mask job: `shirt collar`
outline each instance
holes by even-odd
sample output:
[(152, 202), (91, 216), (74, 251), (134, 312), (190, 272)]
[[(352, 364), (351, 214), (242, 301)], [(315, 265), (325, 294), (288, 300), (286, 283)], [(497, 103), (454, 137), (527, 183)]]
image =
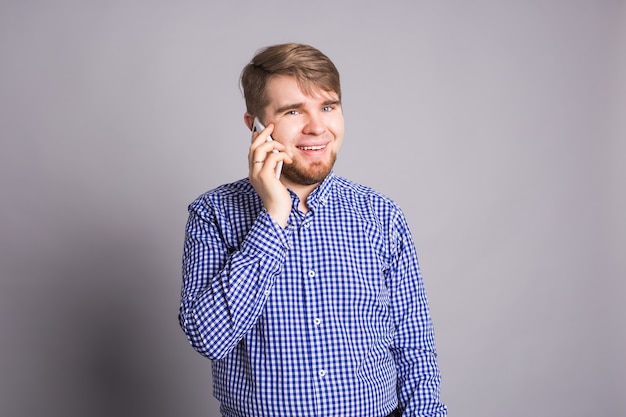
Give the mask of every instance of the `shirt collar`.
[(308, 197), (307, 202), (307, 206), (312, 209), (316, 208), (320, 205), (325, 205), (329, 199), (331, 190), (336, 179), (336, 176), (332, 170), (327, 176), (320, 184), (319, 186), (314, 189)]

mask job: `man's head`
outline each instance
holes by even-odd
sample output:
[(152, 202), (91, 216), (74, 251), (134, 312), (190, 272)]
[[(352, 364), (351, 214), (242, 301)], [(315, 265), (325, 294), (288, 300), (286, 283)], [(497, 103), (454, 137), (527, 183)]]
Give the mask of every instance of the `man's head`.
[(334, 65), (326, 56), (316, 49), (306, 45), (296, 44), (287, 44), (268, 47), (257, 54), (251, 63), (246, 66), (242, 73), (241, 81), (247, 105), (247, 111), (244, 117), (245, 124), (251, 129), (253, 117), (257, 116), (267, 127), (270, 123), (274, 125), (272, 137), (286, 147), (284, 151), (292, 159), (291, 163), (283, 165), (281, 181), (293, 190), (318, 184), (329, 174), (333, 167), (344, 136), (344, 122), (338, 71)]
[(340, 78), (337, 69), (330, 59), (316, 48), (303, 44), (289, 43), (267, 47), (258, 52), (249, 64), (245, 66), (241, 74), (241, 85), (245, 99), (247, 112), (264, 120), (264, 111), (269, 102), (266, 88), (269, 81), (273, 78), (280, 75), (286, 75), (294, 77), (297, 81), (300, 88), (303, 92), (310, 95), (315, 90), (335, 93), (339, 100), (341, 100)]

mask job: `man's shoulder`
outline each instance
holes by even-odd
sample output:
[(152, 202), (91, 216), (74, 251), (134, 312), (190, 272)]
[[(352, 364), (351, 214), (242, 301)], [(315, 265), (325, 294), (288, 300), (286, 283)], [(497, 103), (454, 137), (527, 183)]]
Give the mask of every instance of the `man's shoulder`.
[(248, 194), (254, 191), (252, 186), (248, 178), (246, 177), (233, 182), (223, 184), (216, 187), (202, 194), (201, 196), (209, 196), (207, 197), (216, 196), (224, 196), (242, 194)]
[(257, 196), (247, 177), (234, 182), (226, 183), (209, 190), (197, 197), (190, 205), (192, 207), (197, 207), (217, 204), (218, 203), (228, 201), (235, 201), (245, 199), (256, 199)]
[(385, 230), (398, 230), (406, 227), (406, 219), (403, 211), (400, 207), (392, 198), (373, 188), (341, 177), (337, 177), (335, 183), (337, 208), (351, 213), (374, 227), (372, 230), (384, 231)]
[(339, 193), (347, 197), (350, 196), (354, 198), (368, 200), (368, 201), (389, 206), (390, 208), (399, 209), (399, 207), (393, 199), (383, 193), (378, 191), (371, 187), (348, 179), (343, 177), (337, 176), (335, 182)]

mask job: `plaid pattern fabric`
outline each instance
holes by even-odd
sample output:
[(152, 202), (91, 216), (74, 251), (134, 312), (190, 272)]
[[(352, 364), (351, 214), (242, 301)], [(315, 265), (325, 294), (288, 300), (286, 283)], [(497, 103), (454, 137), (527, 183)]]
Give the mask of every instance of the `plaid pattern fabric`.
[(391, 200), (368, 188), (331, 174), (308, 198), (309, 213), (298, 212), (298, 197), (292, 193), (293, 207), (287, 228), (283, 229), (273, 221), (247, 179), (222, 186), (201, 196), (189, 206), (183, 257), (183, 286), (179, 320), (189, 342), (197, 351), (213, 360), (214, 395), (220, 401), (222, 414), (227, 417), (276, 416), (290, 415), (330, 417), (335, 416), (384, 417), (398, 407), (405, 417), (446, 416), (446, 408), (439, 400), (440, 376), (436, 360), (433, 329), (414, 245), (403, 213)]

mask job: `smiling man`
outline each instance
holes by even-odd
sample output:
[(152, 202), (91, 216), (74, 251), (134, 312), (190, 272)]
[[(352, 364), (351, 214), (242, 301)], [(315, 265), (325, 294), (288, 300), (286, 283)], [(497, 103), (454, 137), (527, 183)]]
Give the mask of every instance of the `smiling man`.
[[(312, 91), (309, 96), (301, 90), (299, 81), (294, 77), (286, 75), (277, 75), (267, 81), (266, 92), (269, 102), (263, 109), (255, 110), (269, 125), (270, 129), (261, 133), (253, 142), (250, 151), (250, 180), (261, 197), (270, 215), (282, 225), (286, 226), (291, 207), (291, 198), (286, 191), (290, 189), (299, 196), (299, 209), (306, 213), (308, 209), (306, 203), (306, 199), (313, 189), (330, 174), (343, 139), (344, 129), (344, 121), (338, 93), (331, 91)], [(275, 171), (278, 161), (283, 161), (282, 178), (279, 182), (271, 173)], [(244, 118), (249, 128), (255, 115), (247, 111)], [(279, 139), (275, 142), (267, 142), (267, 136), (271, 133)], [(274, 201), (270, 190), (281, 196), (280, 201)], [(273, 149), (281, 151), (277, 156)]]
[(190, 205), (185, 238), (180, 323), (194, 349), (212, 360), (214, 389), (223, 417), (283, 416), (356, 417), (403, 416), (407, 417), (446, 416), (446, 408), (440, 401), (440, 377), (436, 357), (433, 329), (415, 248), (404, 215), (393, 201), (373, 190), (333, 174), (333, 167), (345, 134), (339, 75), (333, 63), (320, 51), (306, 44), (283, 44), (262, 49), (244, 69), (241, 78), (247, 109), (243, 120), (251, 130), (256, 116), (267, 128), (253, 135), (248, 155), (249, 177), (205, 193)]

